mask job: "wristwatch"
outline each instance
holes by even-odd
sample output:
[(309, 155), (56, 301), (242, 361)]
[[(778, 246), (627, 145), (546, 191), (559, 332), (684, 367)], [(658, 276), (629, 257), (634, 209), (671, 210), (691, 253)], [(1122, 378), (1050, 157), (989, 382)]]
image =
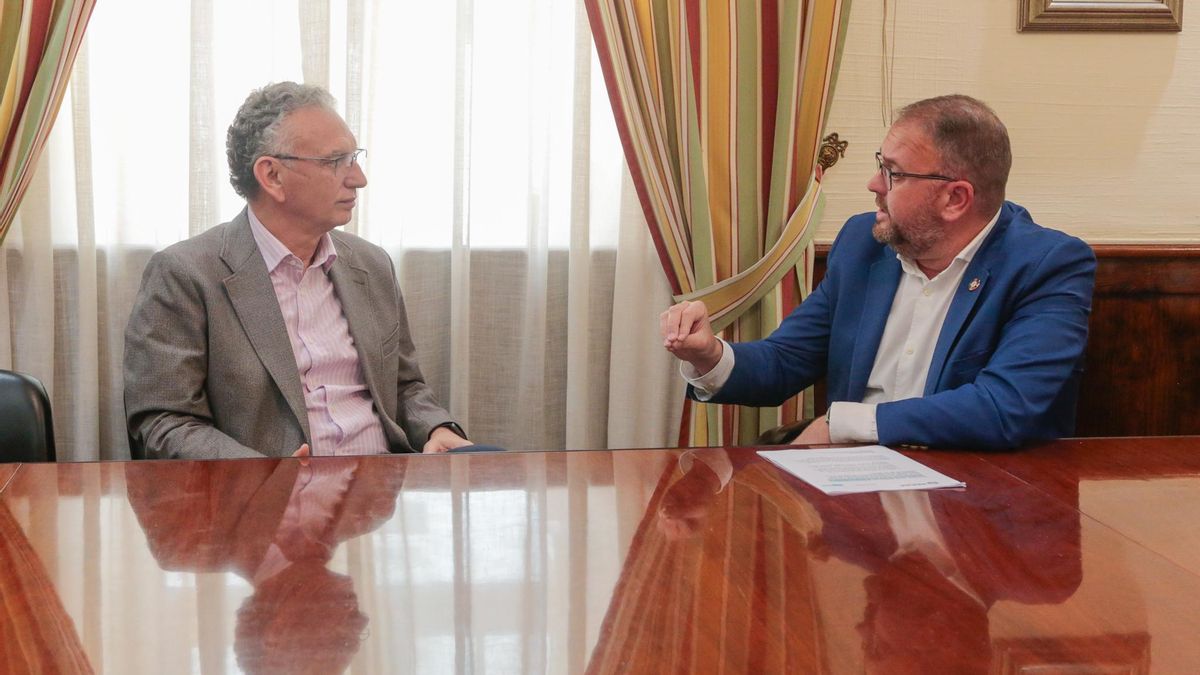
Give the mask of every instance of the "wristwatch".
[(430, 431), (430, 438), (433, 432), (434, 431), (439, 428), (447, 428), (451, 431), (465, 440), (469, 440), (464, 430), (456, 423), (451, 421), (440, 424)]

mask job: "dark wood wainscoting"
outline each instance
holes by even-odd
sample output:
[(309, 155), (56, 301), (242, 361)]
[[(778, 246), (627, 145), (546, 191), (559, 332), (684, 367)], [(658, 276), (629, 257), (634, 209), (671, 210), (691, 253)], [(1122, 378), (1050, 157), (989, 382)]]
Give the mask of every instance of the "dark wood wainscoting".
[(1095, 245), (1098, 266), (1086, 366), (1077, 419), (1077, 433), (1082, 436), (1177, 435), (1200, 433), (1200, 246), (1131, 245)]
[[(1098, 265), (1086, 365), (1077, 417), (1077, 436), (1123, 436), (1200, 434), (1200, 245), (1094, 245)], [(823, 277), (828, 245), (816, 247), (815, 279)], [(823, 387), (819, 388), (818, 407), (824, 408)]]

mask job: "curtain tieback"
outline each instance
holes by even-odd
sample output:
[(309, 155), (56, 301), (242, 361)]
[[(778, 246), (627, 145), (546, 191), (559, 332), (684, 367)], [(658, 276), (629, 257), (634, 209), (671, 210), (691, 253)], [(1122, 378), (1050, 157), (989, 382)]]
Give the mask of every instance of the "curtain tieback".
[(674, 296), (675, 302), (688, 301), (703, 301), (708, 308), (714, 332), (718, 332), (729, 325), (779, 283), (787, 271), (795, 267), (813, 237), (812, 222), (820, 218), (824, 202), (820, 183), (814, 174), (801, 201), (786, 223), (778, 239), (758, 261), (739, 274), (702, 289)]

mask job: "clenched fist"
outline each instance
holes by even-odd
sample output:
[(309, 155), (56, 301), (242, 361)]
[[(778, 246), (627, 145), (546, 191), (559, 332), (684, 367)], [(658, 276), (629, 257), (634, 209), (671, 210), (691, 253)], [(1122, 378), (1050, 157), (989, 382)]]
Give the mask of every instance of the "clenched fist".
[(660, 329), (665, 348), (678, 358), (689, 363), (701, 374), (709, 372), (720, 360), (723, 350), (722, 342), (716, 338), (711, 326), (708, 311), (703, 302), (695, 301), (684, 301), (673, 306), (660, 315)]

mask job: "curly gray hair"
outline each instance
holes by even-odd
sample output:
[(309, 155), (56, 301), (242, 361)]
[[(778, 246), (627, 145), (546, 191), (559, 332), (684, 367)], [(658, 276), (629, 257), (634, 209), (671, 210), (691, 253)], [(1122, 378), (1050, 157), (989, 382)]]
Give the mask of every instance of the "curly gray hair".
[(252, 92), (241, 105), (227, 131), (226, 153), (230, 172), (230, 182), (237, 194), (248, 199), (257, 195), (260, 187), (253, 173), (254, 164), (259, 157), (283, 151), (280, 127), (288, 114), (298, 109), (310, 106), (320, 106), (334, 112), (335, 101), (328, 91), (318, 86), (285, 81), (268, 85)]

